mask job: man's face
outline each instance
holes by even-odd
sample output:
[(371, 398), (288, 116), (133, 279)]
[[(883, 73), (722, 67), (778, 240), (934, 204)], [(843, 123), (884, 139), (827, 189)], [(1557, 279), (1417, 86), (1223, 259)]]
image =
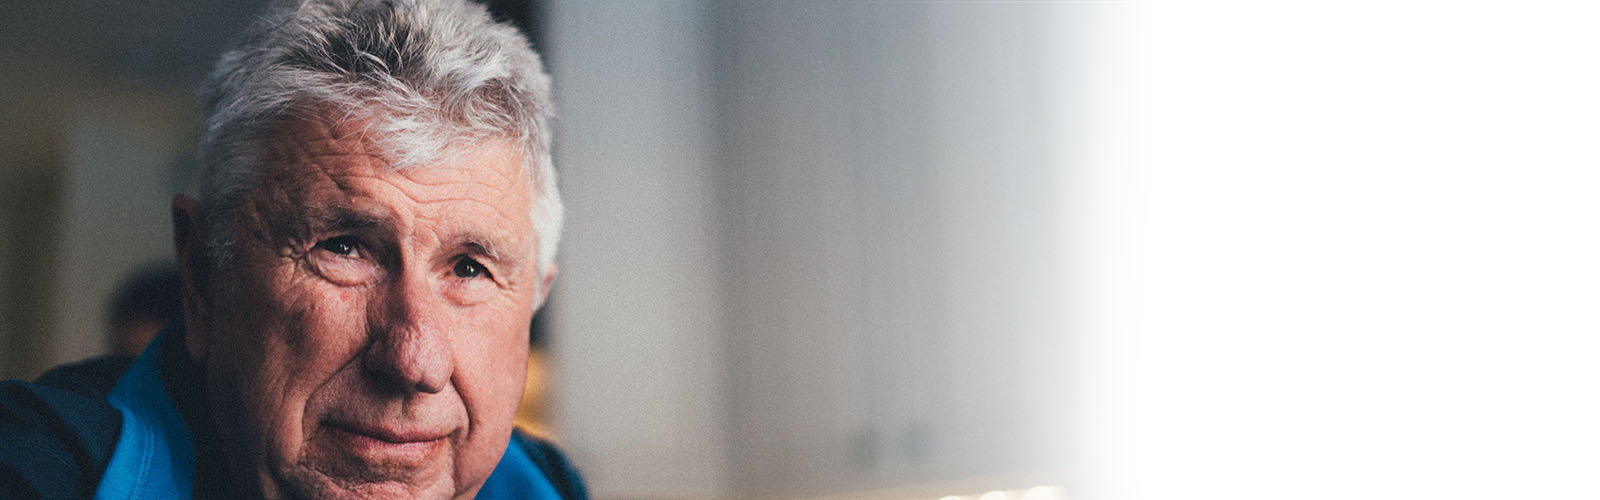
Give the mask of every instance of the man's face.
[(395, 172), (361, 140), (362, 130), (301, 122), (286, 129), (272, 165), (242, 198), (232, 235), (234, 257), (209, 278), (203, 318), (186, 333), (192, 355), (204, 366), (208, 402), (216, 429), (228, 449), (228, 470), (247, 489), (258, 489), (268, 497), (347, 498), (470, 498), (495, 466), (507, 445), (523, 382), (529, 322), (548, 284), (535, 270), (537, 238), (531, 223), (532, 189), (510, 144), (491, 144), (449, 157), (438, 165), (405, 173)]

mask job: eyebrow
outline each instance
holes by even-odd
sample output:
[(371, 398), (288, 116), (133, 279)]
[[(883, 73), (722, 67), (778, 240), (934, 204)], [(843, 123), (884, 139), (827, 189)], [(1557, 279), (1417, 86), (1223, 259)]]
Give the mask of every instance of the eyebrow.
[[(328, 232), (355, 232), (375, 229), (392, 234), (399, 231), (395, 223), (389, 216), (361, 211), (344, 205), (334, 205), (322, 207), (305, 207), (307, 221), (315, 231)], [(457, 228), (443, 242), (443, 246), (498, 262), (509, 270), (519, 268), (522, 260), (518, 251), (502, 251), (501, 245), (496, 244), (496, 239), (472, 229)]]
[(456, 247), (470, 254), (477, 255), (499, 263), (506, 268), (517, 268), (521, 262), (516, 252), (502, 252), (493, 239), (471, 231), (465, 231), (453, 235), (449, 240)]
[(470, 238), (460, 242), (459, 246), (466, 249), (471, 253), (485, 256), (489, 258), (498, 260), (499, 256), (492, 244), (492, 243), (481, 242), (476, 239)]
[(364, 230), (376, 228), (393, 230), (394, 222), (390, 218), (370, 213), (359, 211), (346, 206), (331, 206), (312, 210), (310, 218), (321, 231), (340, 232)]

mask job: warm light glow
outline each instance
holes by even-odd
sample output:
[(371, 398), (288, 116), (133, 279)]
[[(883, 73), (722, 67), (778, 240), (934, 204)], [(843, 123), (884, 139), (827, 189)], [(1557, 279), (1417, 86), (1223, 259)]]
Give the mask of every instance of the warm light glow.
[(1060, 500), (1066, 498), (1065, 491), (1061, 488), (1053, 486), (1037, 486), (1030, 489), (1023, 495), (1022, 500)]
[(1009, 496), (1003, 491), (996, 490), (985, 493), (979, 497), (979, 500), (1008, 500)]
[(939, 500), (962, 500), (962, 497), (951, 495), (953, 496), (945, 496), (940, 498)]

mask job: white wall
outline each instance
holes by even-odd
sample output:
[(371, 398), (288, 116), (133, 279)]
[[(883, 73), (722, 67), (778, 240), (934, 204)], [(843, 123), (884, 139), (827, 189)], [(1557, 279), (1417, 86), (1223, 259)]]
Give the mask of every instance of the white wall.
[[(730, 176), (730, 299), (731, 433), (741, 492), (759, 497), (785, 498), (897, 487), (892, 494), (929, 496), (1066, 483), (1073, 478), (1071, 451), (1082, 446), (1074, 432), (1083, 404), (1077, 387), (1086, 375), (1074, 361), (1085, 358), (1070, 296), (1077, 213), (1062, 199), (1080, 175), (1081, 115), (1073, 111), (1087, 101), (1083, 54), (1092, 51), (1085, 27), (1099, 21), (1108, 6), (1090, 3), (1020, 4), (960, 3), (776, 3), (740, 4), (723, 15), (729, 31), (720, 75)], [(1087, 473), (1070, 485), (1074, 494), (1115, 494), (1092, 488)]]
[[(808, 2), (668, 3), (571, 2), (552, 8), (550, 53), (561, 110), (557, 155), (570, 215), (552, 316), (558, 377), (557, 427), (601, 498), (793, 498), (895, 488), (894, 496), (961, 494), (1069, 481), (1080, 371), (1073, 361), (1094, 356), (1076, 351), (1065, 254), (1074, 242), (1074, 209), (1059, 198), (1074, 182), (1079, 128), (1072, 110), (1085, 104), (1082, 60), (1092, 40), (1078, 35), (1108, 7), (1097, 3), (1013, 4)], [(1092, 475), (1079, 471), (1081, 493)]]
[(550, 8), (549, 60), (556, 83), (558, 113), (556, 158), (568, 215), (552, 300), (551, 325), (556, 378), (554, 409), (560, 438), (586, 476), (596, 498), (717, 498), (729, 492), (723, 432), (721, 293), (711, 113), (703, 10), (691, 2), (560, 2)]

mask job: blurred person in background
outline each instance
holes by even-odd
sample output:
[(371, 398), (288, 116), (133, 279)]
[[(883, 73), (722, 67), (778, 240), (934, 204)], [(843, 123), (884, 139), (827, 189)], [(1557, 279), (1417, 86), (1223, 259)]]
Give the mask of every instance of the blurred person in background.
[(164, 262), (149, 265), (128, 276), (119, 284), (107, 309), (107, 332), (111, 353), (49, 371), (41, 375), (37, 382), (42, 385), (64, 388), (83, 395), (98, 398), (109, 392), (136, 358), (164, 327), (180, 319), (182, 312), (182, 297), (179, 271), (175, 263)]
[(118, 287), (108, 309), (108, 320), (112, 355), (132, 358), (139, 354), (163, 327), (181, 317), (182, 301), (179, 271), (175, 263), (165, 262), (148, 266), (127, 277)]
[(563, 212), (549, 154), (550, 81), (524, 37), (465, 0), (283, 2), (257, 21), (238, 47), (222, 56), (208, 83), (197, 197), (176, 196), (172, 210), (184, 318), (165, 328), (108, 390), (90, 386), (83, 374), (100, 369), (82, 364), (59, 368), (34, 383), (0, 383), (0, 497), (11, 498), (584, 498), (583, 484), (557, 448), (513, 428), (527, 367), (530, 320), (548, 295)]

